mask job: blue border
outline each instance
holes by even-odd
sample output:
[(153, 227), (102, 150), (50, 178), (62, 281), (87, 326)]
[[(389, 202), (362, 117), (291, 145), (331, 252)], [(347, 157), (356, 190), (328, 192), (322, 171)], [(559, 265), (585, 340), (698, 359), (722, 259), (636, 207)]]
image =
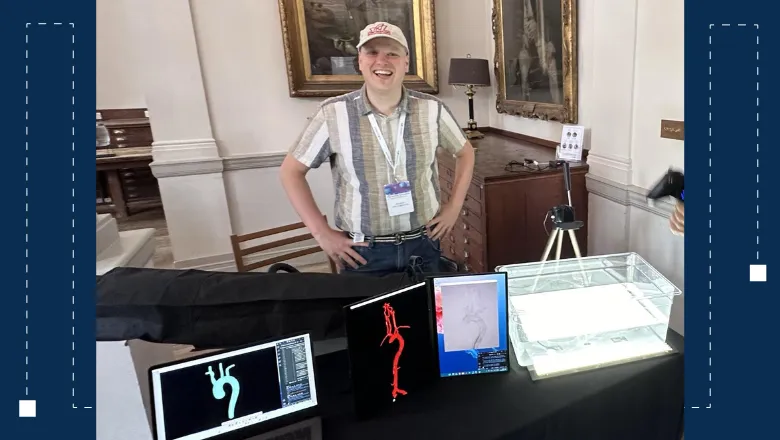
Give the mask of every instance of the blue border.
[[(769, 288), (774, 283), (773, 269), (777, 270), (775, 238), (770, 220), (775, 208), (772, 181), (775, 173), (772, 152), (777, 115), (775, 55), (778, 37), (770, 22), (761, 18), (773, 16), (777, 6), (765, 1), (759, 9), (756, 1), (736, 2), (689, 0), (685, 2), (685, 42), (686, 204), (687, 224), (685, 240), (685, 438), (690, 440), (716, 438), (765, 438), (765, 431), (776, 432), (774, 371), (772, 363), (764, 360), (775, 352), (774, 324), (778, 319), (778, 294)], [(750, 282), (750, 265), (767, 265), (767, 282)]]
[[(5, 58), (2, 70), (2, 119), (6, 156), (6, 173), (1, 173), (7, 213), (3, 218), (6, 224), (5, 268), (8, 273), (0, 330), (5, 337), (4, 360), (0, 374), (6, 381), (0, 409), (3, 438), (36, 439), (93, 439), (95, 431), (95, 399), (94, 262), (95, 236), (92, 227), (94, 212), (94, 168), (91, 128), (95, 105), (95, 3), (39, 1), (4, 2), (0, 12), (0, 40), (3, 44)], [(35, 400), (36, 417), (20, 417), (20, 400)]]

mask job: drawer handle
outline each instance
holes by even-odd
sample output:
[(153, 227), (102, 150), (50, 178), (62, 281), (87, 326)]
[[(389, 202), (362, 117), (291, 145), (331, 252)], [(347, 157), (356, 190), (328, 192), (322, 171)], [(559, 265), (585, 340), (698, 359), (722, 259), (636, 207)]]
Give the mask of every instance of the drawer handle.
[(469, 258), (469, 253), (468, 251), (464, 251), (464, 258)]
[(126, 138), (124, 137), (118, 137), (117, 136), (116, 141), (120, 142), (125, 141)]
[(461, 215), (465, 217), (466, 216), (468, 216), (468, 211), (465, 209), (463, 209), (461, 213)]
[(470, 265), (466, 264), (464, 266), (465, 271), (470, 272), (471, 272), (472, 269)]
[(112, 132), (114, 132), (114, 134), (122, 134), (126, 131), (123, 129), (116, 129)]
[(469, 244), (469, 238), (467, 237), (465, 238), (464, 239), (464, 244)]
[(465, 224), (463, 224), (463, 229), (466, 230), (470, 229), (469, 228), (468, 224), (463, 223)]
[(455, 239), (453, 235), (449, 235), (449, 240), (454, 243), (455, 241)]
[(450, 253), (453, 255), (455, 255), (455, 251), (453, 246), (450, 246)]

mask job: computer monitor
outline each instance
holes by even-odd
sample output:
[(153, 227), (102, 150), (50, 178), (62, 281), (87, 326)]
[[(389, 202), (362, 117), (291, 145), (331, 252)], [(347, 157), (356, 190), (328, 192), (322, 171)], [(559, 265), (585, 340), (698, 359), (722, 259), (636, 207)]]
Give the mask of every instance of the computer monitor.
[(200, 440), (229, 434), (246, 437), (277, 428), (282, 425), (315, 416), (318, 402), (310, 335), (305, 333), (233, 349), (224, 350), (151, 367), (149, 371), (154, 439), (159, 440), (172, 440), (177, 439)]
[(405, 287), (345, 306), (346, 333), (355, 408), (358, 418), (366, 418), (394, 405), (401, 405), (419, 390), (437, 379), (437, 371), (435, 361), (435, 346), (433, 338), (433, 307), (425, 282)]
[(448, 377), (509, 371), (508, 328), (508, 278), (506, 272), (448, 275), (427, 278), (429, 293), (433, 295), (435, 307), (436, 337), (439, 376)]

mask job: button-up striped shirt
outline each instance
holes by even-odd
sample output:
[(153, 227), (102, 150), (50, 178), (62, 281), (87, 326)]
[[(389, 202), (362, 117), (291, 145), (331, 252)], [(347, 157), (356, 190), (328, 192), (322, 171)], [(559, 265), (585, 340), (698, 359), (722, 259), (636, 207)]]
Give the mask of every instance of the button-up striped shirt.
[[(449, 153), (457, 154), (467, 142), (466, 136), (445, 104), (436, 97), (404, 88), (400, 104), (392, 115), (385, 116), (373, 109), (366, 98), (365, 86), (359, 90), (324, 101), (292, 149), (292, 156), (309, 168), (317, 168), (326, 161), (330, 162), (335, 193), (335, 226), (341, 230), (372, 236), (392, 234), (414, 230), (424, 225), (438, 213), (440, 206), (440, 191), (435, 149), (440, 146)], [(390, 217), (384, 193), (384, 186), (397, 180), (410, 181), (414, 212)], [(403, 135), (404, 145), (395, 176), (372, 129), (368, 116), (373, 113), (385, 139), (392, 159), (396, 157), (395, 149), (398, 126), (401, 114), (407, 114)]]

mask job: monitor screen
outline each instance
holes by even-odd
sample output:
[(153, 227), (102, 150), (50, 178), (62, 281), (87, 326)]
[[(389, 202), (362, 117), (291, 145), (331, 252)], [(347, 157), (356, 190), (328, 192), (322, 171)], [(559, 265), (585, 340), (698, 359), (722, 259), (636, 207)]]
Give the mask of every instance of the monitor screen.
[(425, 282), (417, 284), (346, 306), (347, 340), (356, 412), (358, 416), (367, 416), (383, 408), (401, 404), (418, 390), (436, 379), (435, 349), (433, 337), (433, 307)]
[(507, 292), (507, 273), (488, 273), (482, 274), (434, 277), (428, 281), (432, 284), (436, 313), (436, 331), (438, 352), (439, 374), (444, 377), (509, 371)]
[(209, 439), (215, 436), (245, 428), (252, 430), (281, 417), (290, 415), (318, 406), (310, 337), (306, 334), (292, 337), (216, 353), (197, 358), (151, 367), (150, 372), (155, 433), (158, 440), (186, 439), (191, 440)]

